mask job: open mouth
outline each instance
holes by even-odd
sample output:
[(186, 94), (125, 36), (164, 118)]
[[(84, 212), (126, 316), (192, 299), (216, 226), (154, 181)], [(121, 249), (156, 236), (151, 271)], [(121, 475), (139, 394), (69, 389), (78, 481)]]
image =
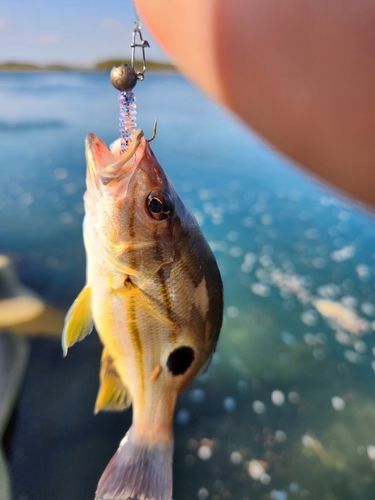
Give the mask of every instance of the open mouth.
[[(138, 149), (144, 137), (143, 130), (136, 130), (133, 135), (132, 140), (127, 150), (122, 154), (120, 140), (113, 142), (109, 150), (105, 143), (93, 133), (89, 134), (86, 139), (86, 154), (89, 171), (91, 178), (95, 181), (99, 180), (104, 185), (110, 187), (116, 184), (127, 175), (133, 171), (138, 162), (137, 159), (141, 159), (143, 152), (143, 148), (138, 154)], [(125, 165), (133, 159), (130, 165)]]

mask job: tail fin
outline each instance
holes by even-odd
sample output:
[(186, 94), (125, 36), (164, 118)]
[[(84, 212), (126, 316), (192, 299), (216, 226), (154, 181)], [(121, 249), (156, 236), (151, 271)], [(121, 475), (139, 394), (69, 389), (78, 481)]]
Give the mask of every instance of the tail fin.
[(151, 446), (138, 442), (130, 429), (121, 443), (119, 448), (107, 466), (99, 482), (96, 494), (96, 500), (172, 500), (172, 464), (173, 442)]

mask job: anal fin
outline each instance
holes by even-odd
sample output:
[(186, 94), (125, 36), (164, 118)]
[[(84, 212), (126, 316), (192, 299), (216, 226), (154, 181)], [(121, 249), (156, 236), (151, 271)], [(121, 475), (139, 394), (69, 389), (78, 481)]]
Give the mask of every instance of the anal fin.
[(90, 286), (86, 286), (82, 290), (70, 308), (65, 318), (65, 323), (62, 335), (62, 347), (64, 356), (66, 356), (69, 347), (85, 338), (93, 330), (93, 323), (91, 310), (92, 308), (92, 295)]
[(131, 397), (129, 391), (123, 383), (116, 369), (113, 359), (108, 352), (106, 348), (104, 348), (101, 359), (100, 382), (100, 386), (95, 406), (94, 414), (96, 414), (100, 411), (122, 411), (131, 406)]

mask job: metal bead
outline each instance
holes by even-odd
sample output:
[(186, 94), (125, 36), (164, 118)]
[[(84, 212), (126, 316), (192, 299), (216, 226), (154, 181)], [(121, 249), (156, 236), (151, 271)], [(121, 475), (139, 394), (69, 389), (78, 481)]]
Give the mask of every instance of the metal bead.
[(113, 67), (110, 73), (110, 79), (113, 86), (120, 91), (131, 91), (135, 86), (137, 82), (137, 75), (134, 69), (127, 64), (124, 64), (118, 67)]

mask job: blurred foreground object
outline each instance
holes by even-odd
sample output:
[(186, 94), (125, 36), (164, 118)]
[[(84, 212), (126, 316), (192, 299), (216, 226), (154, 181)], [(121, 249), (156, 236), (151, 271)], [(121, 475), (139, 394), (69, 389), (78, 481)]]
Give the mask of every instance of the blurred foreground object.
[[(0, 438), (4, 434), (11, 414), (15, 405), (27, 363), (28, 353), (28, 345), (26, 339), (9, 332), (27, 335), (49, 335), (56, 336), (60, 334), (63, 324), (63, 316), (60, 311), (52, 307), (47, 306), (37, 294), (19, 282), (16, 273), (14, 266), (10, 258), (4, 255), (0, 255)], [(0, 447), (0, 500), (11, 500), (9, 478), (5, 458), (2, 450)]]
[(283, 152), (332, 185), (367, 203), (375, 205), (375, 147), (374, 134), (375, 112), (375, 69), (372, 49), (375, 30), (375, 3), (362, 0), (355, 2), (342, 2), (338, 0), (319, 0), (312, 3), (289, 0), (280, 3), (271, 1), (233, 2), (226, 0), (210, 0), (203, 2), (160, 0), (136, 0), (137, 9), (152, 33), (184, 74), (203, 89), (209, 96), (227, 107)]
[(60, 336), (63, 327), (64, 315), (57, 309), (51, 306), (47, 306), (37, 294), (19, 282), (13, 265), (9, 257), (0, 254), (0, 331), (5, 330), (10, 330), (16, 333), (35, 336), (44, 335)]
[[(1, 333), (0, 336), (0, 437), (2, 438), (14, 407), (27, 363), (28, 351), (28, 347), (27, 342), (23, 339), (10, 334)], [(10, 489), (10, 483), (5, 458), (2, 450), (0, 447), (0, 496), (1, 500), (11, 500)]]

